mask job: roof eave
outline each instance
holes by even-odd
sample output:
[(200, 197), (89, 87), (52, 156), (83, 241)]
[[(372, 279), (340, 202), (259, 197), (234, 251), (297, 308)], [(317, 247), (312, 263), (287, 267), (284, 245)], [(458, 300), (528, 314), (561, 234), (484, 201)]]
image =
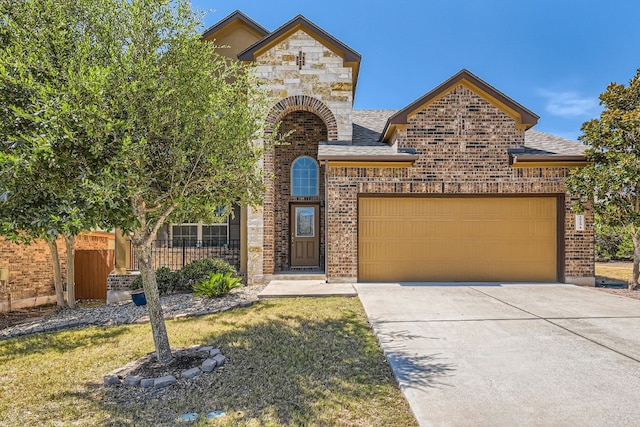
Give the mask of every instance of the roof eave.
[(539, 116), (534, 113), (485, 82), (467, 70), (464, 69), (448, 79), (389, 118), (381, 134), (380, 141), (386, 141), (394, 127), (398, 125), (407, 124), (408, 116), (439, 95), (446, 92), (446, 90), (460, 82), (466, 81), (499, 102), (518, 113), (519, 119), (518, 127), (526, 130), (534, 126), (538, 122)]
[(558, 154), (550, 155), (542, 155), (512, 154), (509, 154), (509, 164), (513, 167), (517, 168), (522, 167), (583, 167), (591, 163), (584, 155), (562, 155)]
[(298, 26), (304, 26), (326, 41), (343, 54), (343, 58), (345, 63), (357, 62), (359, 64), (361, 60), (361, 56), (359, 53), (337, 39), (310, 21), (302, 15), (298, 15), (261, 39), (238, 54), (238, 59), (242, 61), (255, 61), (254, 54), (269, 43), (270, 39), (277, 39), (284, 34)]
[(337, 155), (325, 154), (327, 155), (318, 154), (317, 159), (320, 161), (351, 161), (356, 162), (360, 161), (371, 162), (414, 162), (419, 159), (418, 155), (344, 155)]
[(236, 10), (204, 31), (201, 36), (201, 40), (205, 40), (235, 20), (239, 19), (264, 37), (268, 35), (270, 32), (255, 21), (243, 13), (239, 10)]

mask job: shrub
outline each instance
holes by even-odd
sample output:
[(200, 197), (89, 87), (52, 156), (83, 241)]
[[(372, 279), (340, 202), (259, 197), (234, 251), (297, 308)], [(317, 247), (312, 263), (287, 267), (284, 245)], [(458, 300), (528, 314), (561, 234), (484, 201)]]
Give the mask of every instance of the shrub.
[(234, 277), (237, 273), (233, 266), (221, 259), (203, 259), (201, 260), (193, 261), (184, 267), (179, 271), (180, 279), (180, 287), (187, 289), (191, 289), (196, 284), (208, 278), (213, 273), (229, 274)]
[(242, 287), (241, 279), (237, 277), (233, 277), (231, 273), (211, 273), (209, 277), (193, 285), (194, 293), (197, 296), (203, 296), (212, 298), (215, 297), (219, 297), (227, 295), (232, 289)]
[[(162, 267), (156, 270), (156, 279), (160, 295), (165, 295), (173, 293), (177, 291), (179, 287), (179, 280), (180, 278), (178, 272), (174, 272), (166, 267)], [(142, 289), (142, 277), (138, 276), (132, 283), (130, 286), (131, 290)]]
[(594, 228), (595, 234), (595, 243), (596, 261), (624, 260), (633, 260), (633, 244), (630, 232), (627, 228), (618, 226), (612, 226), (602, 223), (597, 215)]

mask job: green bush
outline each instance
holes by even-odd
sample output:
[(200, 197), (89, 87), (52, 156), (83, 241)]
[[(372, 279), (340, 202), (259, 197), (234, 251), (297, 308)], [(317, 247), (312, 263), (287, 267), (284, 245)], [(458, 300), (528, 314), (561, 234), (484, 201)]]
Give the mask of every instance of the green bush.
[[(194, 290), (194, 285), (203, 281), (209, 279), (210, 275), (219, 273), (223, 275), (227, 274), (231, 277), (235, 277), (237, 273), (233, 266), (221, 259), (202, 259), (190, 263), (178, 271), (172, 271), (166, 267), (162, 267), (156, 270), (156, 278), (160, 295), (165, 295), (178, 292), (190, 292)], [(142, 279), (139, 275), (130, 286), (130, 290), (142, 289)]]
[[(160, 295), (167, 295), (176, 292), (180, 286), (179, 280), (180, 278), (178, 272), (174, 272), (166, 267), (162, 267), (156, 270), (156, 279)], [(142, 277), (138, 276), (132, 283), (130, 286), (131, 290), (142, 289)]]
[(197, 296), (203, 296), (212, 298), (215, 297), (219, 297), (227, 295), (232, 289), (242, 287), (241, 279), (237, 277), (233, 277), (232, 273), (211, 273), (209, 277), (193, 285), (194, 293)]
[(208, 278), (213, 273), (229, 274), (234, 277), (237, 273), (233, 266), (221, 259), (203, 259), (201, 260), (193, 261), (184, 267), (179, 271), (180, 279), (180, 287), (190, 291), (194, 285)]
[(595, 228), (595, 243), (596, 261), (624, 260), (632, 260), (634, 249), (629, 229), (623, 227), (606, 225), (599, 220), (597, 215), (594, 230)]

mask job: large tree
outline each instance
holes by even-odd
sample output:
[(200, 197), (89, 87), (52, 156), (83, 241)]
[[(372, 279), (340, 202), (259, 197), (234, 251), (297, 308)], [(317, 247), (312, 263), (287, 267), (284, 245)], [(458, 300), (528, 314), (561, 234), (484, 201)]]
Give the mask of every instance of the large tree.
[[(249, 68), (218, 56), (214, 44), (201, 41), (200, 16), (192, 12), (188, 0), (42, 0), (55, 16), (60, 13), (72, 22), (66, 25), (52, 25), (47, 13), (31, 16), (38, 31), (34, 43), (51, 44), (45, 33), (54, 32), (65, 42), (69, 36), (83, 42), (67, 51), (72, 72), (62, 63), (54, 64), (55, 72), (64, 74), (64, 83), (79, 82), (71, 88), (63, 86), (44, 93), (43, 111), (57, 121), (56, 108), (61, 98), (66, 106), (58, 112), (75, 114), (74, 127), (66, 120), (57, 136), (68, 144), (64, 150), (46, 148), (46, 155), (70, 175), (70, 182), (80, 185), (83, 206), (103, 206), (107, 223), (124, 231), (131, 236), (143, 281), (158, 361), (165, 363), (172, 359), (155, 277), (151, 245), (163, 223), (193, 221), (214, 222), (218, 212), (228, 212), (234, 203), (260, 203), (264, 188), (259, 161), (262, 155), (264, 142), (262, 132), (267, 100)], [(37, 124), (40, 111), (22, 108), (18, 114)], [(49, 144), (51, 135), (47, 132), (41, 140), (29, 139), (23, 143), (37, 148)], [(60, 49), (35, 50), (46, 61)], [(29, 92), (29, 86), (19, 82), (13, 93)], [(54, 72), (44, 83), (57, 81)], [(50, 172), (47, 165), (38, 163), (37, 167)], [(31, 5), (39, 2), (22, 0)]]
[(266, 100), (249, 70), (238, 64), (228, 62), (216, 54), (213, 44), (200, 41), (199, 20), (186, 1), (171, 2), (155, 0), (123, 2), (121, 35), (115, 46), (118, 73), (114, 76), (112, 108), (118, 112), (119, 125), (113, 132), (114, 147), (112, 160), (105, 172), (101, 187), (113, 189), (129, 209), (135, 225), (129, 229), (141, 273), (149, 311), (158, 360), (164, 363), (172, 359), (162, 314), (151, 253), (151, 246), (162, 224), (170, 222), (214, 221), (217, 212), (229, 210), (234, 203), (254, 204), (260, 201), (263, 191), (263, 182), (258, 163), (263, 151), (252, 142), (261, 136)]
[(57, 237), (64, 236), (67, 255), (67, 304), (75, 308), (74, 275), (75, 236), (82, 231), (100, 225), (105, 216), (101, 201), (93, 187), (87, 185), (87, 178), (96, 172), (105, 155), (91, 149), (98, 146), (84, 124), (100, 115), (104, 97), (105, 61), (95, 61), (90, 57), (105, 58), (92, 35), (102, 23), (89, 2), (23, 1), (0, 0), (0, 42), (3, 47), (0, 53), (0, 190), (4, 195), (0, 208), (1, 233), (19, 243), (29, 243), (38, 238), (44, 239), (49, 245), (54, 269), (54, 281), (58, 305), (64, 306), (57, 246)]
[(640, 93), (640, 69), (627, 86), (612, 82), (600, 96), (600, 103), (604, 108), (599, 118), (584, 123), (582, 127), (583, 135), (578, 139), (590, 146), (586, 152), (587, 157), (592, 163), (582, 169), (574, 170), (567, 182), (569, 191), (581, 197), (576, 209), (581, 209), (588, 203), (593, 203), (596, 212), (603, 223), (613, 227), (622, 227), (628, 229), (634, 244), (633, 273), (630, 289), (637, 289), (640, 272)]

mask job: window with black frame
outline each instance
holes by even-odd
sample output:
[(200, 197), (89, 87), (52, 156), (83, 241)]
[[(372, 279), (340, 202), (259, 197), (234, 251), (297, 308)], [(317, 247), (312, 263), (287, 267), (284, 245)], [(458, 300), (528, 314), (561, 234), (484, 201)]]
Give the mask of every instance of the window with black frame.
[(229, 237), (229, 232), (228, 219), (224, 219), (223, 222), (212, 224), (193, 223), (175, 224), (171, 226), (171, 242), (173, 247), (218, 247), (228, 245)]

